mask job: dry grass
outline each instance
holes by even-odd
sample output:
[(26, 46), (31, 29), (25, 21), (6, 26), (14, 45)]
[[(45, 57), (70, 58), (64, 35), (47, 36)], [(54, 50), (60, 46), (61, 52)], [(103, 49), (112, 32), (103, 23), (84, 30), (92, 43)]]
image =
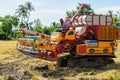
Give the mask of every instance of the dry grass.
[[(20, 61), (14, 64), (18, 66), (16, 68), (19, 73), (22, 73), (27, 70), (28, 71), (33, 75), (31, 79), (32, 80), (54, 80), (58, 79), (63, 78), (66, 80), (79, 80), (80, 78), (84, 80), (85, 79), (93, 79), (106, 80), (104, 79), (109, 80), (120, 80), (120, 43), (118, 46), (118, 50), (117, 48), (116, 54), (117, 58), (114, 58), (115, 63), (105, 66), (99, 69), (86, 69), (76, 68), (74, 69), (64, 68), (60, 70), (54, 70), (55, 69), (52, 67), (56, 64), (48, 61), (47, 61), (39, 59), (31, 58), (24, 55), (23, 55), (16, 50), (16, 43), (18, 42), (14, 41), (0, 41), (0, 64), (6, 64), (8, 63), (17, 61), (23, 58), (25, 58), (25, 59)], [(43, 71), (35, 69), (33, 68), (37, 67), (47, 65), (45, 64), (49, 64), (49, 66), (52, 70), (43, 70)], [(52, 73), (52, 76), (46, 77), (46, 78), (42, 76), (42, 72), (43, 73), (45, 72)], [(6, 80), (8, 75), (0, 75), (0, 80)], [(53, 74), (54, 73), (56, 74)]]
[(7, 51), (11, 51), (15, 49), (17, 41), (0, 41), (0, 51), (1, 49), (0, 53), (6, 52)]
[(13, 59), (10, 59), (12, 55), (13, 56), (17, 55), (18, 52), (15, 50), (16, 44), (18, 42), (14, 41), (0, 41), (0, 63), (5, 63), (5, 61), (8, 62)]

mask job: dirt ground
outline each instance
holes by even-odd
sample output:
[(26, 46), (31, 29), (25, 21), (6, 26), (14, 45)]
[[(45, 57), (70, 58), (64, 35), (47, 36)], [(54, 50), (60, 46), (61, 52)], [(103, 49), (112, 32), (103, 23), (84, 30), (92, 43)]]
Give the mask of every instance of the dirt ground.
[(99, 68), (86, 68), (74, 67), (76, 68), (63, 67), (56, 69), (55, 70), (56, 62), (52, 62), (43, 60), (42, 59), (34, 58), (27, 56), (23, 54), (22, 54), (16, 50), (16, 41), (0, 41), (0, 80), (120, 80), (120, 45), (119, 43), (118, 48), (116, 52), (116, 57), (118, 58), (114, 58), (112, 59), (116, 62)]

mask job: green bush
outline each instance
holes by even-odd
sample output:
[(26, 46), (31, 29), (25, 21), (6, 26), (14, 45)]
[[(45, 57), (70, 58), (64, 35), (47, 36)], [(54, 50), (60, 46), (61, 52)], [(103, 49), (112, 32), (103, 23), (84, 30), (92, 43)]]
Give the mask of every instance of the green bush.
[(6, 34), (4, 32), (0, 32), (0, 40), (5, 40), (6, 38)]

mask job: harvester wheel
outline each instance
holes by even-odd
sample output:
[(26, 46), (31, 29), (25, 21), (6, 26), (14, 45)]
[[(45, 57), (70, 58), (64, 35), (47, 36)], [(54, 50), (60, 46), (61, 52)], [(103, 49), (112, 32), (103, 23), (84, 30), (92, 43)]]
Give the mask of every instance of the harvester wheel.
[(104, 53), (108, 53), (108, 49), (104, 49), (103, 52)]
[(92, 55), (95, 51), (94, 49), (90, 49), (89, 51)]
[(114, 41), (113, 43), (112, 41), (110, 44), (111, 47), (114, 47), (115, 45)]
[(75, 52), (76, 48), (77, 47), (73, 47), (70, 51), (70, 55), (73, 56), (77, 55), (76, 54), (76, 50)]
[(70, 58), (68, 61), (68, 62), (67, 66), (71, 68), (77, 67), (84, 68), (99, 68), (107, 65), (108, 64), (114, 63), (114, 60), (110, 58), (104, 57), (72, 57), (74, 58)]
[(58, 69), (60, 67), (67, 67), (68, 59), (71, 57), (68, 55), (66, 56), (59, 56), (57, 61), (57, 65)]
[(73, 68), (76, 67), (77, 64), (80, 60), (78, 58), (74, 57), (70, 57), (70, 59), (68, 61), (67, 65), (69, 68)]

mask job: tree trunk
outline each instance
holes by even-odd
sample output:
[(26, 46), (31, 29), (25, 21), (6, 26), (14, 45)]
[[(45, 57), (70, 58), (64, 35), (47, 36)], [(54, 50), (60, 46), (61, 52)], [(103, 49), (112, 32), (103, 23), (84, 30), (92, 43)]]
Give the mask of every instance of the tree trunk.
[(27, 29), (31, 29), (29, 27), (29, 23), (30, 13), (30, 11), (27, 19)]

